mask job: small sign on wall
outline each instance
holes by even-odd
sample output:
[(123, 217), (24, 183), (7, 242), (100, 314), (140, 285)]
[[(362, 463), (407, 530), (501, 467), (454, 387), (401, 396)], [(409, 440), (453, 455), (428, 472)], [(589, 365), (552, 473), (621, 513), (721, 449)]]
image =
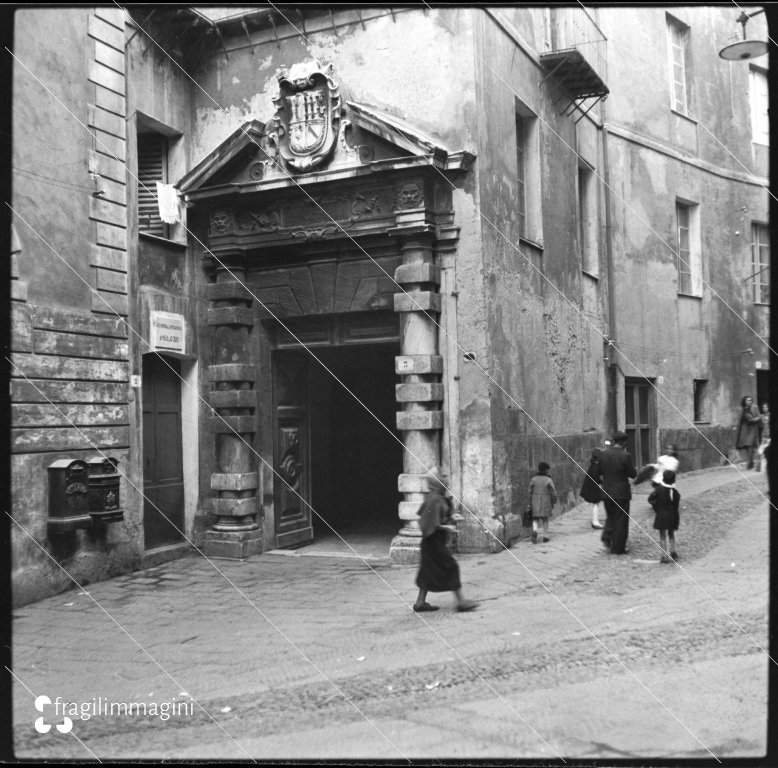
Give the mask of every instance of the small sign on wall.
[(185, 321), (182, 315), (175, 313), (152, 311), (151, 316), (151, 322), (150, 345), (154, 350), (184, 353), (185, 349)]

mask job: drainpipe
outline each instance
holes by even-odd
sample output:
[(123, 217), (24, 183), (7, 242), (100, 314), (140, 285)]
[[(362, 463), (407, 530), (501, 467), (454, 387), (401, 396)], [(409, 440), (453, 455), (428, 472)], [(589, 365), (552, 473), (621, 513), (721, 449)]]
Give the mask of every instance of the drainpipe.
[(608, 422), (609, 428), (612, 434), (618, 427), (617, 420), (618, 416), (617, 403), (617, 353), (615, 348), (617, 337), (617, 324), (613, 258), (614, 260), (612, 202), (612, 197), (610, 185), (610, 173), (608, 143), (609, 133), (607, 125), (607, 109), (604, 102), (601, 109), (605, 216), (605, 226), (606, 234), (605, 239), (608, 303), (608, 337), (610, 341), (605, 348), (604, 357), (607, 361), (607, 400)]

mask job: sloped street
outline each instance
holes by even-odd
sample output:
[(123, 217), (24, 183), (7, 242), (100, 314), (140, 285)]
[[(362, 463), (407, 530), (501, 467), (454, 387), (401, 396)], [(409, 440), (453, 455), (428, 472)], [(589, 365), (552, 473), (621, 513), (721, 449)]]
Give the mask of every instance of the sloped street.
[[(678, 565), (662, 565), (644, 492), (635, 498), (628, 556), (607, 555), (589, 524), (587, 505), (551, 521), (551, 542), (534, 546), (523, 540), (501, 554), (459, 556), (466, 593), (481, 602), (470, 615), (453, 612), (451, 595), (432, 595), (439, 612), (412, 614), (414, 568), (352, 559), (267, 555), (240, 563), (191, 557), (55, 597), (17, 610), (14, 619), (15, 731), (17, 758), (242, 758), (258, 760), (292, 758), (519, 758), (756, 757), (765, 751), (767, 706), (768, 506), (765, 476), (728, 467), (681, 475), (682, 509)], [(74, 717), (72, 732), (36, 733), (34, 699), (41, 694), (71, 702), (193, 702), (192, 713), (163, 719), (152, 715)], [(47, 704), (46, 722), (62, 721)]]

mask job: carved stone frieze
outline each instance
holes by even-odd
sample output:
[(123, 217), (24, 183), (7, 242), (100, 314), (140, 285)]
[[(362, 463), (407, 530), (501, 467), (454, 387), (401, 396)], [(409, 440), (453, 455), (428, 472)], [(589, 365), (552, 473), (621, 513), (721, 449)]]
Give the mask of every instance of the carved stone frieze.
[(280, 216), (277, 210), (269, 209), (265, 209), (260, 211), (243, 211), (237, 214), (236, 219), (239, 232), (257, 232), (278, 231), (280, 222)]
[(219, 211), (212, 213), (210, 218), (209, 235), (223, 235), (232, 232), (234, 228), (234, 220), (231, 212), (223, 211)]
[(347, 191), (314, 201), (299, 198), (286, 204), (274, 203), (272, 207), (253, 209), (224, 209), (213, 212), (210, 217), (209, 236), (216, 239), (228, 236), (247, 237), (277, 233), (282, 237), (303, 238), (307, 240), (320, 239), (325, 236), (373, 221), (377, 223), (390, 218), (396, 202), (396, 190), (393, 186), (373, 187)]
[(396, 192), (393, 210), (404, 210), (423, 207), (424, 203), (424, 192), (423, 183), (417, 180), (401, 184), (397, 187)]
[(382, 212), (379, 198), (379, 194), (367, 196), (357, 192), (351, 194), (355, 198), (352, 206), (353, 218), (358, 219), (365, 215), (372, 213), (380, 214)]

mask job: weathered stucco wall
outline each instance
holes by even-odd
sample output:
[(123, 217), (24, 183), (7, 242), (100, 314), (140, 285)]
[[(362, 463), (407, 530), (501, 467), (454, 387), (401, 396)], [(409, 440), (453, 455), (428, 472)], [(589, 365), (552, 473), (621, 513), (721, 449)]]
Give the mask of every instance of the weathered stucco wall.
[(230, 59), (218, 51), (197, 76), (199, 88), (193, 89), (192, 165), (200, 160), (242, 124), (252, 118), (266, 123), (274, 114), (273, 96), (277, 94), (276, 69), (316, 58), (323, 64), (331, 63), (344, 100), (352, 100), (369, 105), (406, 120), (453, 150), (473, 145), (466, 117), (474, 111), (471, 58), (466, 54), (470, 11), (446, 10), (425, 12), (415, 9), (396, 11), (394, 19), (388, 10), (364, 12), (365, 28), (357, 21), (333, 30), (298, 32), (285, 25), (278, 42), (255, 39), (253, 55), (242, 30), (239, 37), (225, 39)]
[[(577, 147), (595, 167), (599, 166), (597, 135), (584, 120), (580, 131), (585, 140), (579, 141), (570, 118), (565, 118), (537, 86), (545, 76), (536, 55), (546, 49), (543, 9), (501, 9), (500, 17), (513, 25), (507, 30), (484, 12), (479, 17), (478, 71), (479, 135), (479, 179), (483, 229), (484, 274), (490, 345), (487, 367), (495, 382), (490, 388), (489, 430), (493, 443), (493, 513), (502, 525), (501, 535), (509, 541), (521, 532), (520, 516), (527, 502), (527, 486), (540, 461), (547, 461), (565, 507), (574, 502), (574, 492), (580, 485), (580, 471), (574, 462), (585, 465), (592, 447), (602, 439), (606, 399), (600, 328), (604, 328), (603, 290), (597, 281), (582, 276), (576, 213)], [(517, 99), (536, 114), (539, 148), (539, 168), (528, 171), (526, 198), (539, 196), (542, 216), (527, 228), (529, 240), (519, 239), (517, 208), (515, 116)], [(508, 32), (520, 29), (522, 45)]]
[(120, 505), (125, 510), (124, 521), (54, 534), (47, 529), (49, 506), (48, 467), (58, 459), (116, 458), (124, 474), (130, 457), (128, 340), (123, 318), (127, 316), (127, 295), (123, 21), (119, 9), (20, 9), (15, 16), (15, 52), (13, 114), (13, 209), (19, 215), (14, 224), (20, 250), (15, 259), (16, 276), (12, 306), (12, 512), (17, 525), (12, 527), (13, 602), (18, 605), (131, 569), (138, 564), (142, 535), (139, 499), (130, 482), (120, 479)]
[[(748, 65), (721, 61), (716, 52), (732, 40), (732, 20), (719, 9), (677, 8), (670, 12), (690, 27), (687, 66), (689, 74), (689, 117), (670, 110), (668, 55), (656, 45), (666, 39), (666, 15), (663, 9), (636, 9), (640, 22), (631, 27), (633, 35), (625, 34), (619, 11), (601, 8), (601, 24), (608, 35), (612, 92), (607, 104), (610, 133), (611, 168), (621, 169), (613, 184), (615, 295), (622, 372), (628, 376), (643, 376), (656, 380), (657, 451), (671, 438), (682, 447), (682, 462), (692, 467), (720, 462), (731, 448), (740, 399), (744, 393), (756, 394), (755, 363), (768, 367), (766, 346), (756, 336), (768, 337), (768, 306), (754, 305), (751, 295), (751, 223), (768, 221), (766, 168), (760, 147), (751, 144)], [(699, 298), (678, 297), (675, 200), (694, 204), (699, 218), (702, 292)], [(708, 380), (707, 419), (698, 425), (694, 424), (694, 379)], [(644, 88), (630, 87), (639, 71)]]
[[(91, 187), (88, 165), (88, 137), (83, 126), (87, 123), (87, 104), (94, 99), (94, 87), (88, 80), (88, 57), (84, 55), (84, 43), (90, 10), (86, 9), (20, 9), (15, 16), (14, 42), (16, 90), (13, 101), (13, 166), (16, 171), (13, 181), (14, 209), (18, 215), (14, 223), (23, 254), (19, 261), (19, 278), (27, 283), (28, 302), (46, 306), (90, 308), (90, 261), (85, 256), (93, 239), (89, 226), (74, 228), (73, 221), (87, 222)], [(63, 72), (71, 73), (67, 79), (60, 76)]]

